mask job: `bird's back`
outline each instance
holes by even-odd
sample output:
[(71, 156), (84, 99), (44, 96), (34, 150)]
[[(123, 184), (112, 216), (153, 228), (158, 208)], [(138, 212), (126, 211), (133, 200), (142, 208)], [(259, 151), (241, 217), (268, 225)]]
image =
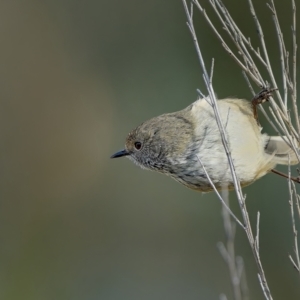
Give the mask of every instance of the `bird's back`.
[[(261, 133), (261, 129), (254, 118), (252, 110), (249, 102), (245, 100), (228, 98), (223, 100), (218, 100), (218, 106), (228, 143), (237, 176), (242, 185), (247, 185), (264, 175), (277, 164), (272, 159), (272, 155), (265, 153), (265, 146), (268, 140), (268, 136)], [(225, 183), (232, 187), (232, 177), (227, 158), (221, 139), (220, 133), (215, 119), (213, 110), (209, 103), (204, 99), (200, 99), (193, 104), (191, 110), (192, 116), (196, 123), (196, 134), (203, 137), (202, 142), (200, 145), (198, 155), (215, 184), (219, 187)]]

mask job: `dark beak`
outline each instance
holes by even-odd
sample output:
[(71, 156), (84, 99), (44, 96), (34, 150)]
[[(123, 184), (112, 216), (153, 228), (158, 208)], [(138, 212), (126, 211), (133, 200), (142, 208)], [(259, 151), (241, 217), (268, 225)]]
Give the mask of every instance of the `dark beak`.
[(119, 151), (112, 155), (110, 158), (116, 158), (126, 156), (130, 154), (127, 150), (124, 149), (124, 150)]

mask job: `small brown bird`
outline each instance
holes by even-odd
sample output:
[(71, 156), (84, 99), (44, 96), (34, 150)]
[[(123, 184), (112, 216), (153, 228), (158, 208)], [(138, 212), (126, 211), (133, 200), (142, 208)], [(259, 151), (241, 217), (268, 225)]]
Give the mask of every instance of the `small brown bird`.
[[(168, 175), (189, 188), (208, 193), (212, 188), (200, 163), (200, 159), (214, 184), (219, 189), (226, 184), (229, 189), (233, 188), (232, 176), (212, 107), (206, 99), (200, 99), (181, 111), (161, 115), (146, 121), (128, 134), (124, 149), (114, 154), (111, 158), (126, 156), (142, 168), (153, 170)], [(272, 170), (278, 164), (297, 164), (298, 160), (294, 152), (280, 136), (271, 136), (261, 133), (261, 129), (253, 113), (253, 108), (248, 100), (227, 98), (222, 100), (218, 100), (218, 107), (227, 138), (229, 147), (237, 176), (242, 186), (249, 185)]]

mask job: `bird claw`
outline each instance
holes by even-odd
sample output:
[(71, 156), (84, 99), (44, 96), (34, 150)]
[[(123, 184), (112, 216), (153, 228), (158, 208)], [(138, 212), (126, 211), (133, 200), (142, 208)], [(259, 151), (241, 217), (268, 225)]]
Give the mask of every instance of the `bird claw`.
[(277, 88), (273, 88), (265, 87), (259, 93), (255, 95), (251, 101), (253, 110), (253, 114), (255, 119), (256, 120), (258, 125), (260, 126), (259, 119), (258, 121), (257, 105), (261, 104), (267, 101), (269, 101), (269, 99), (272, 95), (272, 92), (276, 90), (277, 90)]
[(267, 101), (269, 101), (269, 99), (272, 95), (272, 92), (278, 89), (276, 88), (264, 88), (257, 94), (256, 94), (252, 100), (252, 104), (255, 105), (261, 104)]

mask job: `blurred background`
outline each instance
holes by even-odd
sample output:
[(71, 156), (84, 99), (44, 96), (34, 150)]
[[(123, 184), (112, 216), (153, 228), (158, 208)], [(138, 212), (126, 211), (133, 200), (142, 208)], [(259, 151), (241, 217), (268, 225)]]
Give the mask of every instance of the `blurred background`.
[[(110, 155), (123, 148), (125, 137), (130, 130), (150, 117), (184, 108), (197, 98), (197, 87), (206, 93), (199, 64), (187, 25), (181, 0), (124, 1), (92, 0), (43, 0), (14, 1), (4, 0), (0, 2), (0, 93), (1, 97), (0, 224), (0, 299), (42, 300), (59, 299), (111, 300), (116, 299), (217, 299), (222, 292), (232, 299), (231, 287), (227, 268), (216, 247), (217, 242), (225, 240), (220, 203), (214, 194), (201, 194), (187, 189), (165, 176), (141, 170), (126, 159), (110, 160)], [(293, 240), (286, 180), (270, 174), (245, 189), (251, 220), (255, 224), (257, 210), (261, 213), (260, 243), (262, 260), (273, 296), (277, 299), (300, 299), (299, 279), (288, 258), (288, 254), (293, 252)], [(224, 51), (199, 13), (195, 10), (195, 16), (200, 45), (208, 66), (215, 57), (214, 86), (219, 98), (233, 96), (251, 99), (251, 94), (239, 69)], [(257, 278), (256, 267), (244, 233), (237, 227), (236, 253), (244, 258), (251, 299), (263, 299)], [(280, 75), (277, 40), (272, 19), (264, 1), (254, 1), (264, 29), (270, 55), (276, 74)], [(252, 39), (253, 45), (258, 45), (256, 31), (245, 1), (225, 0), (226, 4), (241, 27)], [(291, 50), (291, 3), (283, 1), (276, 1), (287, 44)], [(239, 210), (234, 193), (231, 193), (232, 208), (239, 216)], [(211, 14), (208, 1), (202, 0), (203, 4)], [(272, 134), (272, 129), (264, 125), (264, 130)]]

